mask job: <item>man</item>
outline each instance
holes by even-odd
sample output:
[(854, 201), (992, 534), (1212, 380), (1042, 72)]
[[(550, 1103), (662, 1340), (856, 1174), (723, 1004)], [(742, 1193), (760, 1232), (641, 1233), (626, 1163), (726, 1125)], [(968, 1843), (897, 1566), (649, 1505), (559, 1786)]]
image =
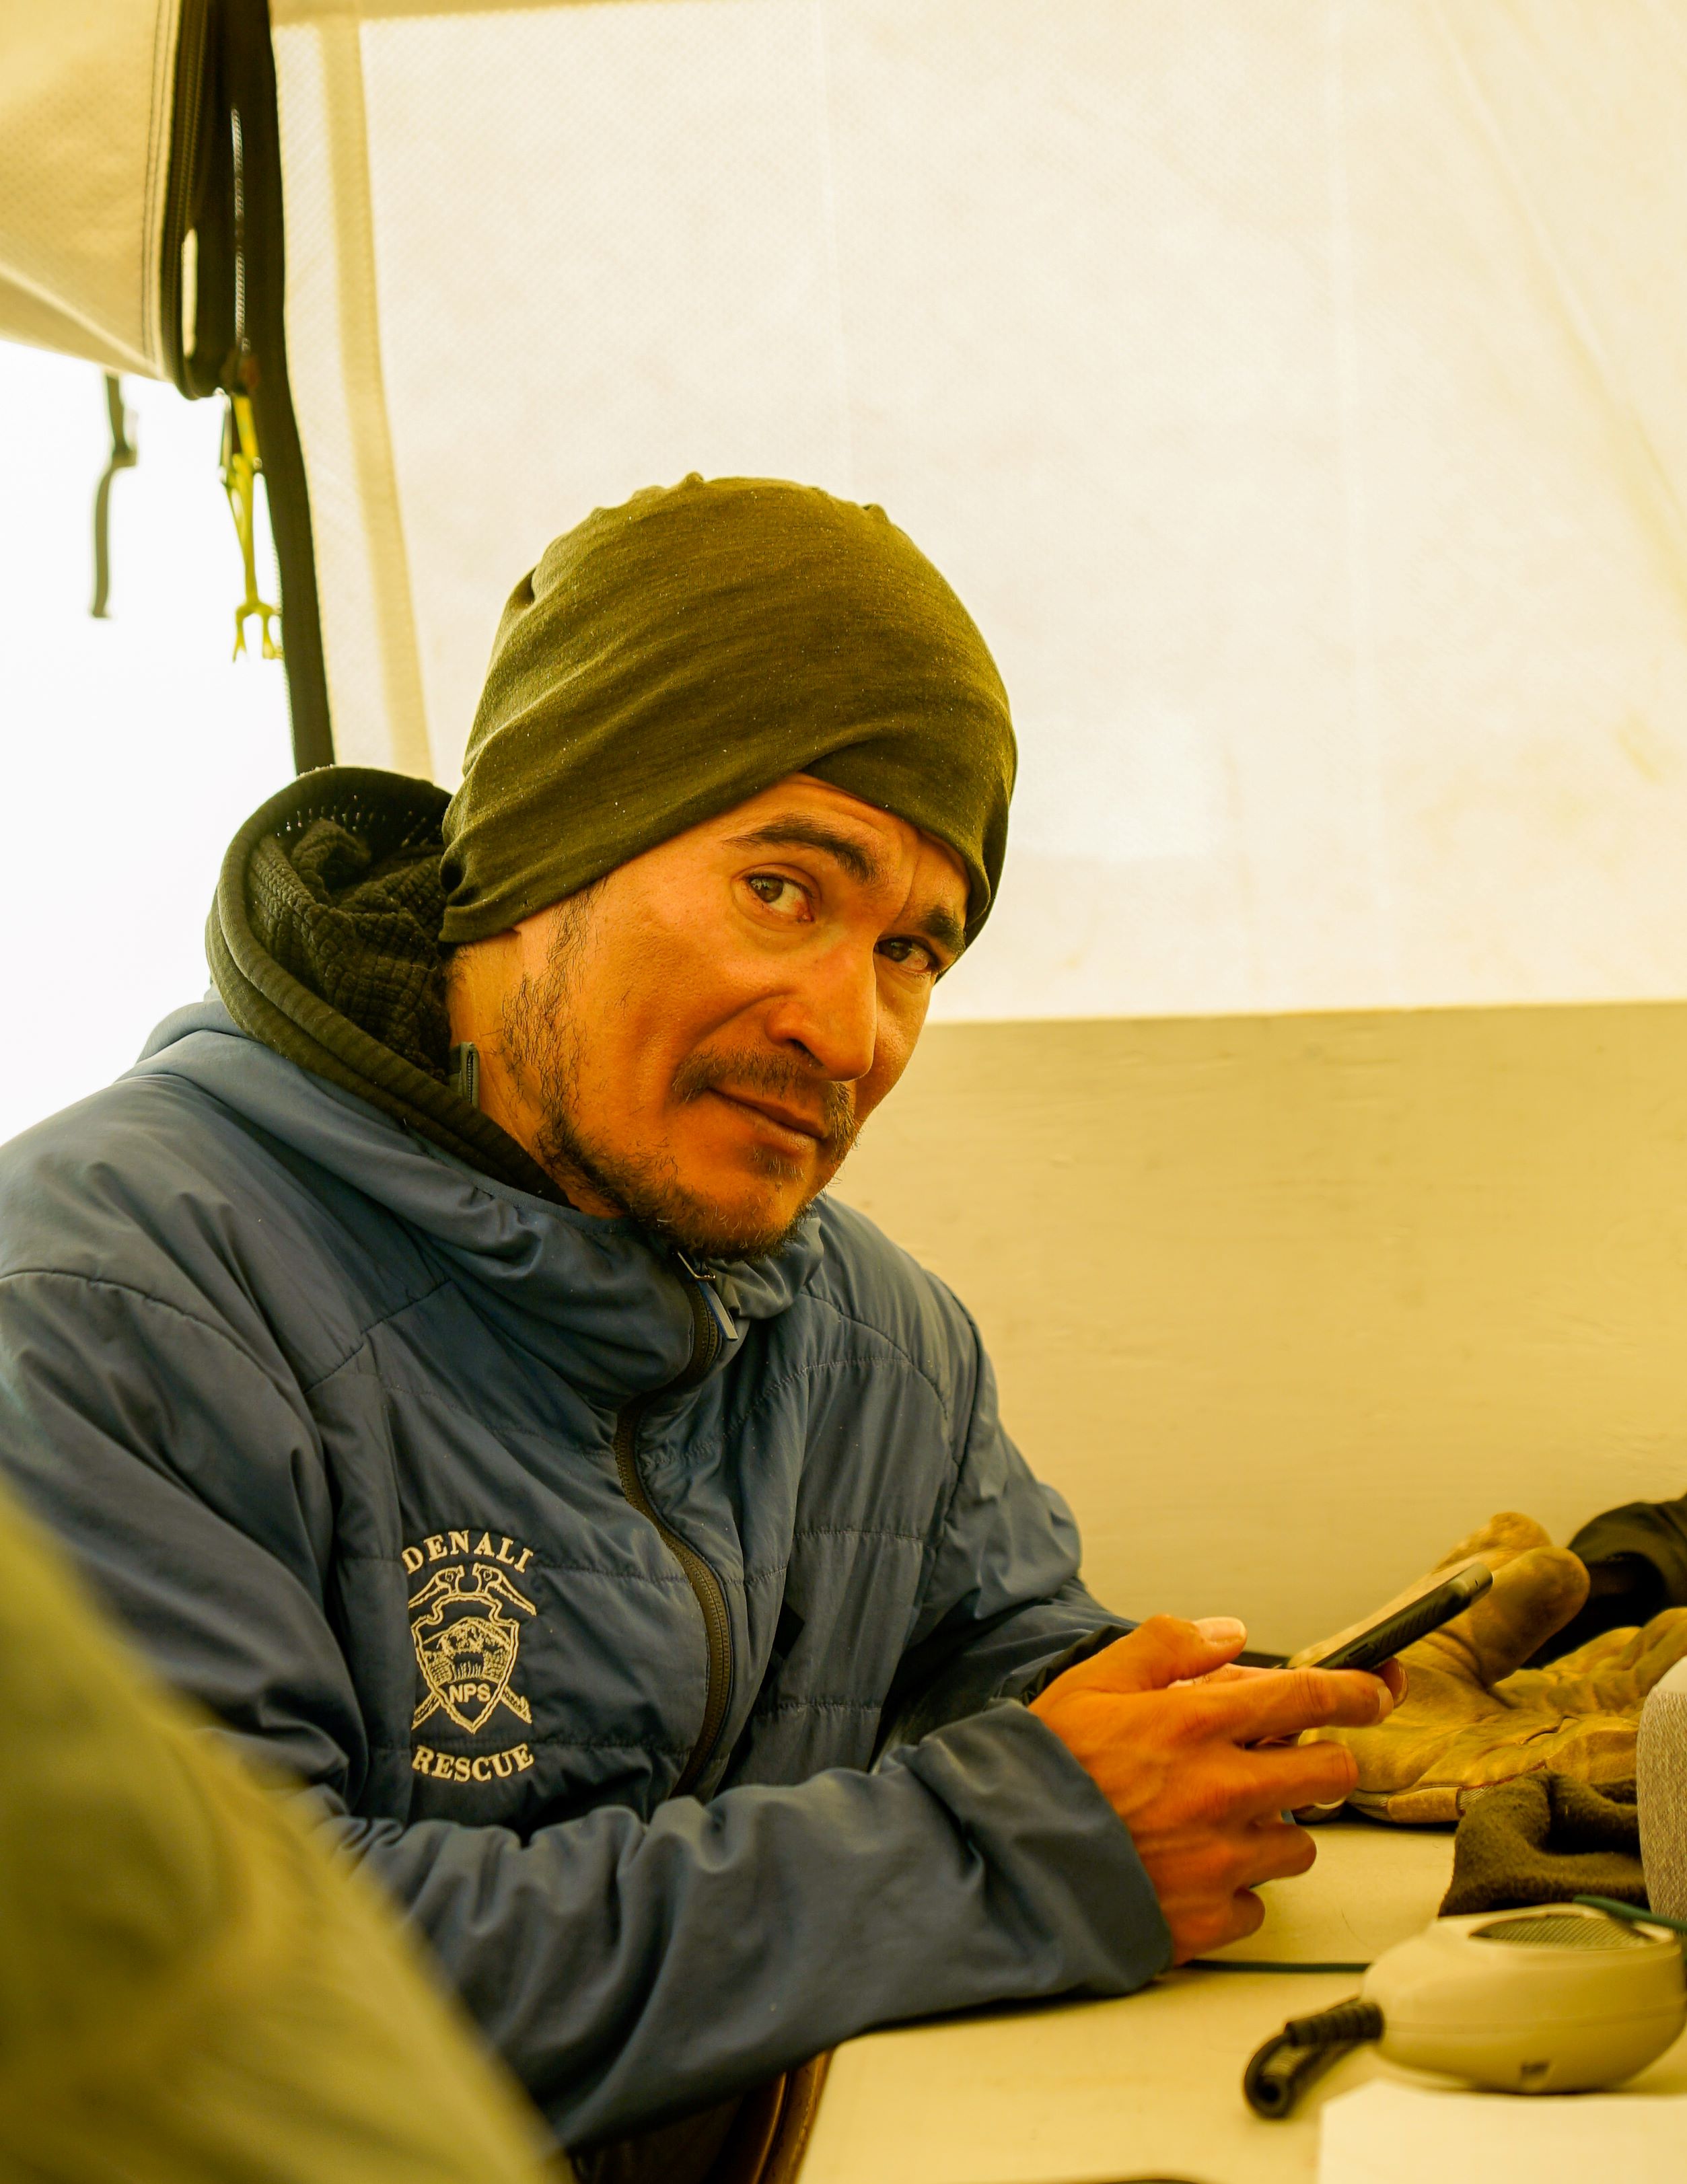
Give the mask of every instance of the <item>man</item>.
[(1117, 1622), (1084, 1592), (1070, 1516), (1031, 1476), (998, 1423), (990, 1368), (961, 1306), (824, 1186), (912, 1053), (934, 984), (983, 927), (1001, 871), (1015, 756), (1005, 696), (983, 641), (947, 584), (882, 514), (780, 482), (693, 480), (595, 515), (551, 548), (507, 606), (459, 791), (347, 768), (306, 777), (248, 822), (227, 856), (208, 938), (219, 999), (170, 1019), (118, 1084), (18, 1141), (0, 1162), (0, 1450), (170, 1678), (313, 1788), (334, 1832), (412, 1912), (470, 2008), (571, 2146), (589, 2145), (716, 2103), (875, 2022), (1006, 1997), (1127, 1990), (1258, 1923), (1255, 1883), (1309, 1866), (1313, 1846), (1280, 1812), (1342, 1797), (1355, 1764), (1335, 1744), (1288, 1748), (1302, 1730), (1378, 1720), (1390, 1693), (1364, 1674), (1230, 1673), (1239, 1625)]

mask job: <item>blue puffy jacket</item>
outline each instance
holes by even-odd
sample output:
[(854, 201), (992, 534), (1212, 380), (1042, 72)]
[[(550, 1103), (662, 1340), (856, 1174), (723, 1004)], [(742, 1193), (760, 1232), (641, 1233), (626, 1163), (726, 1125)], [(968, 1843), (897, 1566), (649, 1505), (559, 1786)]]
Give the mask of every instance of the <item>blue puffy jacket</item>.
[(949, 1292), (853, 1211), (822, 1199), (782, 1254), (710, 1288), (629, 1224), (591, 1218), (488, 1178), (238, 1030), (219, 1001), (170, 1018), (132, 1072), (0, 1151), (0, 1456), (164, 1672), (249, 1744), (313, 1785), (337, 1834), (414, 1913), (462, 1995), (569, 2143), (589, 2142), (703, 2105), (876, 2023), (1006, 1997), (1132, 1989), (1166, 1966), (1169, 1936), (1127, 1832), (1062, 1746), (1016, 1699), (1057, 1659), (1119, 1629), (1079, 1585), (1075, 1527), (1005, 1436), (977, 1329)]

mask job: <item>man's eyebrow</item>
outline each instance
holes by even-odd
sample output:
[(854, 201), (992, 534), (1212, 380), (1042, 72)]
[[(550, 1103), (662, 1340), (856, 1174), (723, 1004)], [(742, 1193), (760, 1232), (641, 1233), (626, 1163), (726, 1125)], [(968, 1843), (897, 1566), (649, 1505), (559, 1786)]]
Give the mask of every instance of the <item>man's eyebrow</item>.
[(942, 905), (936, 905), (917, 922), (916, 928), (922, 935), (935, 941), (954, 958), (958, 958), (965, 949), (965, 929), (960, 920)]
[[(732, 846), (750, 848), (809, 847), (832, 855), (850, 878), (863, 885), (872, 885), (882, 878), (882, 868), (869, 850), (856, 838), (820, 822), (794, 816), (773, 822), (731, 838)], [(957, 957), (965, 947), (965, 929), (960, 920), (939, 904), (915, 922), (916, 930)]]
[(882, 869), (872, 854), (855, 838), (819, 822), (796, 817), (773, 822), (732, 839), (734, 846), (767, 848), (801, 845), (832, 855), (849, 877), (863, 885), (872, 885), (882, 878)]

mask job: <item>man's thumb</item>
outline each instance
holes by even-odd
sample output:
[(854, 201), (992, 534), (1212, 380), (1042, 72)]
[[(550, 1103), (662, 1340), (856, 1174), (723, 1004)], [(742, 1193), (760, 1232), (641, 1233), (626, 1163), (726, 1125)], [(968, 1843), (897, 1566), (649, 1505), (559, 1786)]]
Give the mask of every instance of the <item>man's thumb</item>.
[(1192, 1622), (1161, 1613), (1151, 1618), (1073, 1673), (1073, 1678), (1100, 1688), (1124, 1692), (1164, 1689), (1181, 1680), (1202, 1676), (1233, 1660), (1246, 1641), (1246, 1628), (1239, 1620), (1227, 1617), (1208, 1618)]

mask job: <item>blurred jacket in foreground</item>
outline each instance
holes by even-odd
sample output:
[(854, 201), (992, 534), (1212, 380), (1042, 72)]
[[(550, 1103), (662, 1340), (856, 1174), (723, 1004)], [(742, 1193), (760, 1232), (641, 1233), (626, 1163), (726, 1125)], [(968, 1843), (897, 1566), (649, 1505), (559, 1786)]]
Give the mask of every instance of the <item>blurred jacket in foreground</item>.
[(0, 1709), (6, 1748), (0, 1770), (0, 2140), (6, 2173), (75, 2184), (532, 2184), (569, 2175), (532, 2111), (476, 2048), (370, 1886), (313, 1841), (283, 1797), (248, 1776), (131, 1661), (8, 1496), (0, 1506)]

